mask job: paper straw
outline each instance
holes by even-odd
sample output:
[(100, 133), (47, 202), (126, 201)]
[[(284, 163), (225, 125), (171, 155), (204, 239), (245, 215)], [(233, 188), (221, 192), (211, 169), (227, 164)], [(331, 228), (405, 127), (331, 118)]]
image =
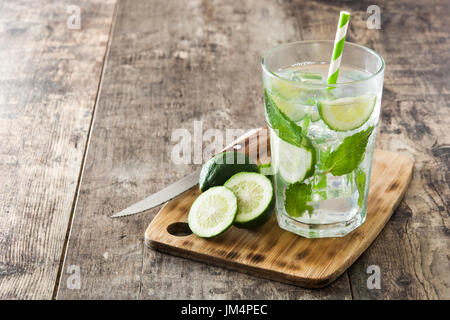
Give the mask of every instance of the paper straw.
[(345, 11), (340, 11), (340, 17), (335, 39), (333, 53), (332, 58), (330, 64), (328, 75), (328, 84), (336, 84), (338, 78), (341, 60), (346, 35), (350, 17), (350, 13)]

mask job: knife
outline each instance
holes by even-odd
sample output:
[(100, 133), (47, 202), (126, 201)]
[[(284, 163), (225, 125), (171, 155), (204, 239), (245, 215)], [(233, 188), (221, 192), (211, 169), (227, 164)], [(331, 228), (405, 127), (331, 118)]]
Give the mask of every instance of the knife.
[[(116, 218), (136, 214), (145, 211), (168, 201), (198, 184), (201, 169), (199, 169), (193, 173), (174, 183), (127, 208), (111, 216), (111, 218)], [(233, 149), (238, 150), (244, 148), (247, 154), (248, 152), (248, 148), (256, 142), (256, 139), (250, 139), (246, 145), (246, 139), (254, 135), (260, 138), (265, 134), (264, 138), (268, 139), (267, 132), (263, 132), (267, 128), (259, 128), (257, 129), (253, 129), (241, 136), (232, 143), (223, 149), (228, 150)]]
[(126, 216), (134, 214), (150, 209), (170, 200), (180, 194), (194, 186), (198, 183), (201, 169), (199, 169), (191, 174), (174, 183), (159, 191), (140, 201), (121, 211), (111, 216), (111, 218), (114, 218)]

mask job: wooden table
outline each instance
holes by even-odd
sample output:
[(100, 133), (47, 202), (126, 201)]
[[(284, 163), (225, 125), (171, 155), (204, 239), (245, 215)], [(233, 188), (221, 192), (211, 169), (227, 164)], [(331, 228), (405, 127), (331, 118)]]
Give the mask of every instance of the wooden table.
[[(342, 1), (281, 1), (259, 0), (238, 1), (122, 0), (96, 0), (76, 1), (81, 10), (81, 30), (67, 28), (69, 1), (17, 1), (1, 1), (0, 20), (0, 182), (0, 299), (106, 299), (204, 298), (305, 299), (450, 299), (449, 205), (450, 97), (450, 4), (448, 0), (410, 1)], [(341, 278), (322, 290), (308, 290), (162, 254), (144, 246), (143, 233), (159, 208), (124, 219), (109, 219), (111, 214), (181, 178), (199, 165), (175, 165), (169, 160), (172, 148), (171, 134), (175, 128), (186, 128), (192, 132), (194, 120), (203, 120), (203, 129), (254, 128), (264, 124), (261, 87), (260, 55), (276, 44), (306, 39), (334, 39), (338, 11), (343, 9), (351, 10), (352, 16), (347, 40), (374, 48), (387, 62), (382, 108), (382, 120), (377, 141), (378, 148), (409, 154), (416, 161), (414, 176), (406, 196), (386, 227), (371, 246)], [(367, 6), (377, 3), (381, 10), (381, 30), (366, 28)], [(367, 289), (367, 267), (378, 265), (381, 272), (381, 289)]]

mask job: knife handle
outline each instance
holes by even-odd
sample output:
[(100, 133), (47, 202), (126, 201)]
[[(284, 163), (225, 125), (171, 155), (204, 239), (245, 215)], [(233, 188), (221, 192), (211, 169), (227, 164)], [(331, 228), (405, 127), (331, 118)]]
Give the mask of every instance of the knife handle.
[(258, 163), (265, 163), (269, 161), (270, 157), (270, 147), (269, 130), (267, 126), (266, 127), (253, 129), (238, 138), (230, 144), (221, 151), (229, 151), (233, 150), (245, 153), (248, 156)]

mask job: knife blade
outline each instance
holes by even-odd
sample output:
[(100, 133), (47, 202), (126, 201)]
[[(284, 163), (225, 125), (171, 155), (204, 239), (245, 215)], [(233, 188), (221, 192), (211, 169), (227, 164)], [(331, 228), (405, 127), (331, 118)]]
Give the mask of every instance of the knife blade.
[[(186, 191), (197, 184), (199, 179), (201, 169), (199, 169), (191, 174), (142, 200), (119, 212), (112, 215), (111, 218), (116, 218), (131, 215), (142, 212), (157, 206), (174, 198), (178, 195)], [(267, 133), (267, 127), (264, 128), (257, 128), (249, 131), (225, 147), (222, 151), (234, 149), (237, 150), (245, 149), (250, 149), (250, 145), (254, 145), (257, 140), (247, 141), (250, 137), (255, 136), (265, 139), (266, 146), (269, 140)], [(248, 150), (244, 151), (248, 154)]]
[(172, 199), (178, 195), (186, 191), (198, 183), (201, 169), (199, 169), (191, 174), (174, 183), (159, 191), (140, 201), (121, 211), (111, 216), (111, 218), (116, 218), (131, 215), (142, 212), (157, 206)]

